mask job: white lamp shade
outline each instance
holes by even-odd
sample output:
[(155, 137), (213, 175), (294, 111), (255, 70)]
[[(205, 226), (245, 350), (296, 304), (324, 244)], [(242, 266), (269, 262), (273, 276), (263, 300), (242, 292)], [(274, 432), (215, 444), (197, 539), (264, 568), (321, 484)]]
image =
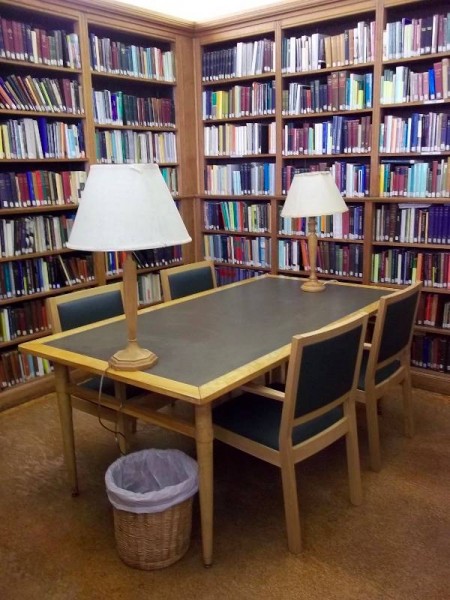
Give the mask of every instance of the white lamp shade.
[(330, 171), (319, 171), (317, 172), (300, 173), (295, 175), (287, 195), (281, 214), (282, 217), (309, 217), (331, 215), (337, 213), (342, 213), (349, 210), (342, 197)]
[(126, 165), (95, 165), (91, 166), (67, 246), (75, 250), (92, 251), (128, 251), (159, 248), (187, 243), (191, 240), (174, 201), (157, 164), (128, 164)]

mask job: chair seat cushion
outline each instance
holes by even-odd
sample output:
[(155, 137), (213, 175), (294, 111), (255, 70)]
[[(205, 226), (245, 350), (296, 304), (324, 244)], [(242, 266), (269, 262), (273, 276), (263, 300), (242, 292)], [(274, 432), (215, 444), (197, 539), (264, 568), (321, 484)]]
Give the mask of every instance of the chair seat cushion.
[[(394, 360), (393, 362), (380, 369), (376, 371), (375, 382), (375, 386), (381, 383), (392, 375), (400, 368), (401, 364), (399, 360)], [(365, 390), (365, 384), (367, 364), (368, 364), (369, 352), (368, 350), (364, 350), (361, 365), (358, 383), (358, 389)]]
[[(99, 392), (98, 391), (100, 390), (101, 378), (100, 376), (95, 376), (84, 381), (77, 385), (85, 388)], [(104, 377), (102, 387), (102, 394), (111, 396), (115, 396), (114, 383), (110, 378)], [(143, 394), (144, 390), (140, 388), (130, 385), (126, 385), (126, 398), (129, 399), (135, 398)]]
[[(283, 403), (251, 393), (244, 393), (243, 395), (217, 406), (213, 411), (213, 420), (214, 424), (276, 450), (279, 450), (279, 434)], [(340, 406), (317, 418), (305, 424), (295, 427), (293, 431), (293, 445), (298, 444), (326, 429), (343, 417), (342, 407)]]

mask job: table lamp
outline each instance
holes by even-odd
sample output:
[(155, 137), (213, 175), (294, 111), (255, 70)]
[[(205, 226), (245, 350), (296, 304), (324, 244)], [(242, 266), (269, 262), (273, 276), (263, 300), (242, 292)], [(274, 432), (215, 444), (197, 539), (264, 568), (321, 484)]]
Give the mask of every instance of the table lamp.
[(308, 280), (301, 286), (304, 291), (311, 292), (319, 292), (325, 289), (324, 283), (318, 280), (316, 274), (317, 248), (316, 217), (346, 212), (348, 208), (345, 203), (330, 171), (319, 171), (296, 174), (294, 177), (281, 212), (281, 217), (308, 217), (308, 249), (310, 265), (310, 275)]
[(150, 368), (157, 360), (157, 356), (149, 350), (141, 348), (137, 342), (137, 271), (132, 252), (137, 250), (161, 248), (187, 243), (191, 240), (170, 192), (156, 164), (123, 164), (118, 165), (95, 165), (91, 166), (67, 245), (70, 249), (93, 252), (124, 251), (126, 255), (123, 267), (124, 309), (127, 326), (128, 342), (125, 348), (117, 352), (110, 358), (109, 363), (113, 368), (127, 371)]

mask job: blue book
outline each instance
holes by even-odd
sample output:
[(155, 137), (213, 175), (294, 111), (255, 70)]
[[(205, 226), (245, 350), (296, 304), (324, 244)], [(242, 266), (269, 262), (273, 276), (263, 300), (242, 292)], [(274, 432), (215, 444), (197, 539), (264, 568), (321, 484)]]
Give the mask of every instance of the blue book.
[(433, 70), (435, 69), (432, 68), (428, 69), (428, 73), (429, 77), (428, 76), (429, 84), (429, 99), (433, 101), (436, 97), (435, 73), (435, 71)]
[(32, 206), (36, 206), (36, 199), (33, 180), (32, 175), (30, 171), (26, 172), (27, 185), (29, 193), (29, 197)]
[(47, 124), (47, 119), (44, 117), (38, 117), (37, 122), (38, 120), (38, 126), (42, 149), (45, 158), (53, 158), (55, 157), (50, 155)]

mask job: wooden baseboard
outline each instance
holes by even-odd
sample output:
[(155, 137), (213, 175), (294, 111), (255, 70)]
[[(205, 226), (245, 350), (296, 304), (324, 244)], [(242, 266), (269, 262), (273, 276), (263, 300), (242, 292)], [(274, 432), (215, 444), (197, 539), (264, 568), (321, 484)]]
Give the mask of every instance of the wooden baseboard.
[(411, 371), (413, 386), (419, 388), (446, 395), (449, 395), (449, 375), (435, 371), (433, 371), (424, 369), (412, 368)]
[(50, 374), (43, 377), (36, 378), (26, 383), (15, 386), (11, 388), (7, 389), (0, 393), (0, 412), (19, 405), (46, 394), (53, 392), (55, 389), (54, 375)]

